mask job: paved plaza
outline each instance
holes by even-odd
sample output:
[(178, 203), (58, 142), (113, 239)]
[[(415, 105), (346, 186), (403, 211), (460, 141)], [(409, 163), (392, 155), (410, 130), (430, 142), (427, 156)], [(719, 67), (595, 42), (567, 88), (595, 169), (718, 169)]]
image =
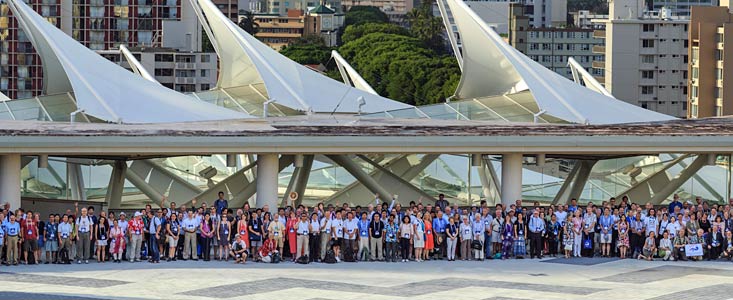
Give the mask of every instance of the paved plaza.
[(99, 264), (59, 266), (51, 265), (8, 267), (0, 267), (0, 299), (269, 299), (441, 299), (694, 299), (733, 299), (733, 262), (648, 262), (633, 260), (595, 259), (546, 259), (541, 262), (537, 260), (520, 260), (473, 262), (376, 263), (352, 263), (299, 265), (291, 263), (271, 264), (249, 263), (245, 265), (217, 262), (175, 262), (153, 265), (146, 263)]

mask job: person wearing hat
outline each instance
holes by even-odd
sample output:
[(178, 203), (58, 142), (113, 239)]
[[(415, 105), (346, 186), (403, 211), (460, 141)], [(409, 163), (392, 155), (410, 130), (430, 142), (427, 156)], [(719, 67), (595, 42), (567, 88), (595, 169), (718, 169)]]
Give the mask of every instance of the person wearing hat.
[(142, 219), (142, 213), (138, 211), (134, 213), (134, 218), (128, 224), (128, 235), (130, 242), (127, 253), (127, 257), (130, 262), (140, 261), (140, 253), (142, 245), (144, 230), (144, 223)]
[(240, 263), (244, 264), (249, 254), (248, 247), (245, 240), (241, 236), (240, 234), (236, 234), (235, 239), (230, 247), (232, 256), (235, 258), (235, 263)]

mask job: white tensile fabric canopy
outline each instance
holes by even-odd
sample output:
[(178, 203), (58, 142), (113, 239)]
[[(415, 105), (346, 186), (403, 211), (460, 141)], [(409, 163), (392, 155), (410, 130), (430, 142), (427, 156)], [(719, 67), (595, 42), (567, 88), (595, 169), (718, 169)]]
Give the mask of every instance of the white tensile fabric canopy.
[(358, 112), (371, 113), (413, 107), (406, 104), (379, 96), (347, 85), (322, 75), (282, 55), (261, 42), (243, 30), (228, 18), (209, 0), (191, 0), (220, 58), (221, 71), (217, 88), (225, 88), (258, 84), (264, 84), (267, 91), (267, 97), (276, 103), (300, 111), (314, 113), (354, 113)]
[(0, 93), (0, 101), (4, 101), (9, 100), (11, 99), (5, 95), (6, 94)]
[(126, 60), (130, 66), (133, 72), (134, 73), (139, 75), (145, 79), (159, 84), (159, 83), (154, 76), (150, 74), (134, 56), (125, 45), (120, 45), (119, 50), (122, 55)]
[(119, 123), (154, 123), (252, 118), (251, 116), (201, 101), (192, 98), (145, 79), (111, 62), (79, 43), (45, 20), (22, 1), (16, 0), (7, 0), (9, 7), (41, 57), (44, 73), (44, 92), (49, 95), (72, 92), (76, 100), (77, 107), (85, 113), (105, 121)]
[(606, 96), (575, 83), (539, 64), (509, 45), (462, 1), (456, 0), (446, 0), (461, 37), (463, 64), (463, 73), (455, 95), (460, 99), (466, 99), (514, 93), (526, 88), (529, 89), (540, 109), (553, 116), (575, 123), (602, 124), (670, 120), (674, 117), (655, 112)]
[(377, 95), (377, 93), (363, 78), (336, 50), (332, 50), (331, 55), (335, 62), (344, 82), (355, 87), (355, 88)]

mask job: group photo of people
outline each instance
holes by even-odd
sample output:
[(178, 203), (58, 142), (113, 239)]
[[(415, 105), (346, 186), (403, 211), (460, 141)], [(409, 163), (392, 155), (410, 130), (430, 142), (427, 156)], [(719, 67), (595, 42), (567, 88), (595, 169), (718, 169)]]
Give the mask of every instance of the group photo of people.
[(0, 240), (2, 265), (35, 264), (71, 264), (139, 262), (159, 263), (163, 261), (218, 261), (242, 264), (253, 262), (333, 263), (362, 261), (395, 263), (424, 262), (433, 260), (470, 261), (585, 257), (589, 258), (614, 257), (622, 259), (700, 261), (730, 261), (733, 256), (733, 199), (727, 204), (712, 204), (699, 198), (682, 202), (677, 194), (668, 205), (659, 206), (630, 202), (627, 197), (595, 203), (579, 203), (571, 198), (568, 204), (540, 205), (539, 201), (527, 206), (519, 199), (513, 204), (488, 206), (484, 200), (479, 205), (467, 207), (449, 203), (441, 193), (435, 203), (423, 203), (421, 198), (404, 207), (394, 199), (384, 202), (376, 196), (373, 203), (362, 207), (343, 204), (291, 205), (279, 208), (242, 206), (231, 208), (222, 191), (212, 203), (192, 201), (190, 208), (163, 201), (158, 209), (150, 206), (134, 211), (95, 211), (93, 206), (81, 208), (78, 203), (62, 212), (43, 215), (5, 204), (0, 214)]

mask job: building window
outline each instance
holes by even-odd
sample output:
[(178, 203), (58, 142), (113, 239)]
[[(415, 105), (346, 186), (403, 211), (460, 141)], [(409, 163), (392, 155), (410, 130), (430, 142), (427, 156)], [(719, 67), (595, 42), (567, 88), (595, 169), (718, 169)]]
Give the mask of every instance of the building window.
[(172, 54), (156, 54), (155, 57), (155, 61), (158, 62), (173, 62), (174, 59)]
[(720, 68), (716, 69), (716, 80), (723, 80), (723, 69), (718, 69)]
[(200, 90), (205, 91), (210, 89), (210, 85), (208, 84), (201, 84), (200, 86)]
[(208, 75), (208, 70), (206, 69), (201, 69), (200, 72), (200, 77), (207, 77)]
[(201, 55), (201, 61), (202, 63), (206, 63), (210, 62), (210, 55)]
[(641, 71), (641, 75), (643, 79), (654, 79), (654, 71), (644, 70), (646, 71)]
[(697, 67), (693, 67), (692, 70), (692, 79), (694, 80), (699, 78), (699, 68)]
[(641, 94), (644, 95), (652, 95), (654, 92), (654, 87), (652, 86), (641, 86)]
[(719, 49), (714, 50), (716, 51), (716, 60), (721, 61), (724, 59), (723, 51)]
[(642, 42), (642, 47), (645, 48), (653, 48), (654, 46), (654, 40), (650, 39), (643, 39)]
[(691, 88), (691, 92), (690, 96), (693, 98), (697, 98), (698, 96), (698, 87), (693, 85)]
[(719, 43), (724, 43), (724, 37), (722, 33), (718, 33), (716, 36), (716, 42)]
[(642, 63), (654, 63), (654, 56), (652, 55), (642, 55)]
[(643, 24), (643, 32), (653, 32), (654, 30), (654, 24)]

